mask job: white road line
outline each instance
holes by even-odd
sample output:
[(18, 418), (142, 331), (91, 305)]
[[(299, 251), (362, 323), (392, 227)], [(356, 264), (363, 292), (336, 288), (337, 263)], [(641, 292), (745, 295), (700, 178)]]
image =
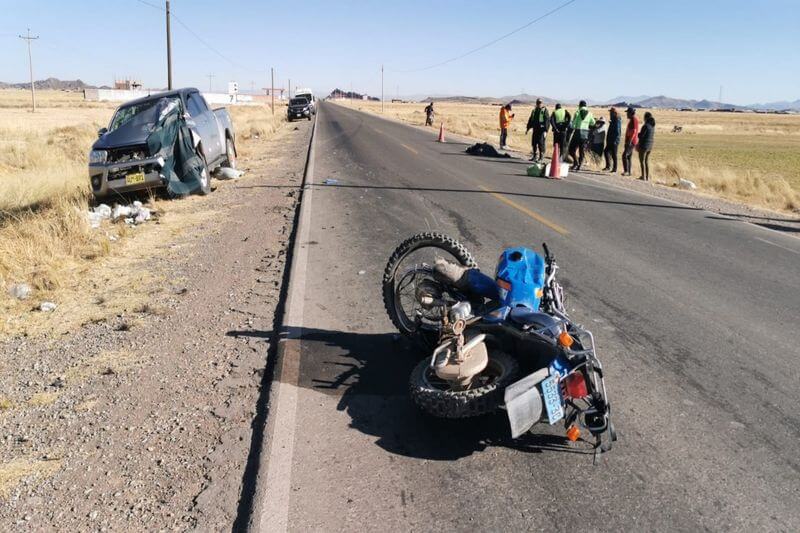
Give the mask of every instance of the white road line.
[(795, 250), (784, 246), (765, 239), (759, 237), (755, 237), (756, 240), (775, 246), (795, 254), (800, 255), (800, 251)]
[(291, 492), (291, 478), (295, 436), (297, 405), (299, 392), (298, 385), (305, 292), (308, 257), (315, 146), (317, 135), (315, 124), (310, 146), (303, 193), (301, 198), (300, 213), (289, 281), (290, 285), (287, 297), (287, 305), (282, 327), (290, 329), (282, 332), (277, 352), (282, 356), (273, 381), (266, 433), (269, 447), (265, 462), (261, 460), (266, 469), (265, 486), (257, 487), (255, 498), (261, 501), (254, 501), (254, 515), (249, 527), (250, 531), (279, 532), (287, 531)]

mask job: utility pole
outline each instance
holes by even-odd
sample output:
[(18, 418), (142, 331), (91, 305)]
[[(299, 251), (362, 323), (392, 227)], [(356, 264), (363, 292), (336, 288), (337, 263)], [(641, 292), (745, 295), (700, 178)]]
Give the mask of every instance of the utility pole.
[(19, 35), (19, 39), (20, 38), (27, 41), (28, 52), (29, 58), (29, 64), (30, 82), (32, 102), (32, 112), (36, 112), (36, 107), (35, 88), (33, 72), (32, 65), (31, 42), (33, 40), (39, 39), (39, 35), (32, 37), (30, 33), (30, 29), (28, 27), (27, 32), (27, 36)]
[(384, 67), (382, 63), (381, 68), (381, 113), (385, 112), (384, 111)]
[(288, 97), (291, 101), (291, 80), (289, 77), (288, 82)]
[(274, 100), (274, 68), (272, 67), (270, 68), (271, 76), (271, 87), (270, 91), (271, 97), (271, 105), (272, 115), (274, 115), (275, 108), (274, 105), (275, 105)]
[(213, 92), (212, 85), (212, 81), (216, 76), (213, 74), (208, 74), (207, 76), (209, 79), (209, 93)]
[(168, 90), (172, 90), (172, 71), (171, 48), (170, 14), (170, 1), (166, 0), (166, 28), (167, 50), (167, 71)]

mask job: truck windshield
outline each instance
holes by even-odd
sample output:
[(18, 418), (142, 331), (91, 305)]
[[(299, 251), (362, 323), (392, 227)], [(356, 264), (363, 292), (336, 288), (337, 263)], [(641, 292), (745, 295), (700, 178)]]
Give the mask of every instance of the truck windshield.
[(295, 106), (303, 105), (304, 106), (308, 104), (308, 100), (305, 98), (292, 98), (290, 101), (290, 105)]
[(165, 109), (170, 106), (179, 104), (179, 98), (175, 97), (165, 98), (167, 97), (132, 105), (124, 106), (119, 108), (112, 119), (109, 131), (113, 131), (125, 125), (135, 126), (152, 125), (158, 121), (158, 115)]

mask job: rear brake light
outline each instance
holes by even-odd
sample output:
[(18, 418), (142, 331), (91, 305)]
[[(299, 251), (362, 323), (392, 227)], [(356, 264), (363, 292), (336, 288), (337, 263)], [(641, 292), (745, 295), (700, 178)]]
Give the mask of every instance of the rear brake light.
[(570, 398), (578, 399), (588, 396), (588, 392), (585, 380), (583, 374), (575, 372), (570, 374), (563, 380), (565, 395)]
[(497, 285), (502, 289), (509, 291), (511, 290), (511, 285), (509, 282), (499, 278), (497, 280)]

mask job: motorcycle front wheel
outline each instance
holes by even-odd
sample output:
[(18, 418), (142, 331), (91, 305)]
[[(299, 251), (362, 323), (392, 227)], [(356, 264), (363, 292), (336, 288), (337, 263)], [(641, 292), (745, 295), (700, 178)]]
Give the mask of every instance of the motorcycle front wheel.
[(415, 235), (407, 239), (396, 248), (385, 267), (382, 285), (383, 301), (389, 318), (401, 333), (421, 343), (423, 347), (430, 348), (436, 344), (441, 324), (441, 308), (422, 306), (418, 296), (423, 292), (434, 294), (438, 299), (454, 303), (461, 299), (454, 288), (450, 287), (436, 279), (433, 274), (434, 261), (438, 257), (457, 262), (463, 266), (477, 268), (475, 260), (462, 244), (452, 238), (440, 233), (427, 232)]
[(512, 357), (500, 351), (491, 351), (487, 368), (475, 377), (471, 387), (465, 390), (454, 390), (448, 382), (439, 378), (430, 366), (430, 358), (426, 358), (419, 363), (412, 372), (409, 385), (411, 397), (421, 410), (435, 417), (454, 419), (473, 417), (488, 414), (497, 410), (504, 401), (504, 389), (515, 380), (519, 370), (518, 362)]

